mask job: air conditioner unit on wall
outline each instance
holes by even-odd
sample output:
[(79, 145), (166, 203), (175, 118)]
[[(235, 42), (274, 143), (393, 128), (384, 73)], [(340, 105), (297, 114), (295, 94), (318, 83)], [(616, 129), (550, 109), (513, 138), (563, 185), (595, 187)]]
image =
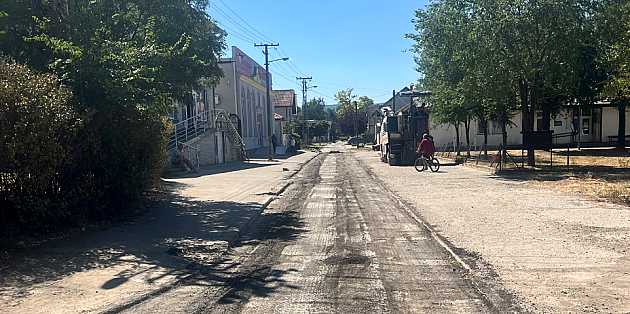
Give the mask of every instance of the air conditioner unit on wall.
[(215, 105), (216, 105), (220, 104), (219, 97), (220, 96), (215, 94), (214, 97), (214, 101)]

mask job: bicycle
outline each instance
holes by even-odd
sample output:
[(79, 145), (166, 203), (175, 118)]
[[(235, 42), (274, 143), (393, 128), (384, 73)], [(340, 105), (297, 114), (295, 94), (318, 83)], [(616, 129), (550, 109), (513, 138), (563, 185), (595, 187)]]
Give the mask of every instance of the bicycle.
[[(432, 155), (431, 158), (426, 159), (427, 163), (427, 167), (433, 172), (437, 172), (439, 170), (440, 164), (439, 160), (437, 159)], [(414, 166), (417, 171), (420, 172), (424, 171), (424, 166), (422, 160), (422, 156), (421, 156), (415, 159)]]

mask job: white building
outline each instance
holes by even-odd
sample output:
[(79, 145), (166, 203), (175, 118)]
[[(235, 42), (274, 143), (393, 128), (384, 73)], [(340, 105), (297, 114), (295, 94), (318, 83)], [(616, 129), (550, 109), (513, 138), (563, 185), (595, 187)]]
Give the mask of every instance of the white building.
[[(550, 120), (550, 129), (553, 133), (553, 144), (557, 147), (566, 147), (567, 142), (575, 144), (579, 141), (581, 145), (590, 146), (615, 145), (618, 131), (619, 113), (616, 108), (604, 103), (600, 103), (590, 108), (574, 106), (568, 107)], [(430, 131), (438, 149), (448, 144), (455, 145), (456, 139), (456, 133), (454, 125), (435, 125), (430, 118)], [(507, 146), (522, 146), (522, 116), (520, 111), (514, 111), (513, 125), (507, 127)], [(484, 142), (483, 128), (478, 121), (472, 120), (470, 128), (470, 146), (479, 148)], [(496, 122), (489, 122), (488, 139), (488, 147), (498, 147), (502, 142), (501, 126)], [(463, 124), (459, 124), (460, 145), (466, 146), (465, 128)], [(535, 131), (541, 130), (542, 118), (539, 114), (536, 119)], [(626, 112), (626, 130), (630, 132), (630, 113)], [(580, 131), (572, 134), (574, 129), (574, 120)]]

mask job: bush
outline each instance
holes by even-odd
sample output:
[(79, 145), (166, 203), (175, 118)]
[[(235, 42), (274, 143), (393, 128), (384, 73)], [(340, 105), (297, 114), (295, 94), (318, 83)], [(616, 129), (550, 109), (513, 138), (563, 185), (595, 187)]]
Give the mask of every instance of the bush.
[(298, 133), (294, 133), (291, 135), (293, 140), (295, 140), (295, 148), (299, 150), (300, 149), (302, 149), (302, 141), (301, 137)]
[(70, 91), (59, 83), (55, 76), (38, 73), (14, 62), (0, 61), (0, 231), (0, 236), (6, 237), (21, 233), (29, 234), (46, 232), (80, 223), (87, 220), (109, 219), (121, 217), (142, 208), (145, 192), (153, 188), (158, 181), (164, 165), (169, 124), (164, 117), (150, 115), (144, 111), (122, 106), (111, 106), (108, 112), (84, 109), (75, 99)]
[(65, 198), (66, 188), (59, 175), (72, 161), (72, 152), (70, 147), (86, 117), (74, 110), (76, 103), (70, 90), (61, 85), (55, 76), (38, 73), (14, 62), (0, 61), (0, 223), (5, 233), (11, 233), (26, 228), (48, 228), (47, 225), (69, 215), (69, 200)]
[(164, 165), (167, 141), (167, 125), (165, 119), (149, 119), (137, 111), (121, 109), (107, 114), (100, 112), (95, 113), (89, 124), (78, 134), (77, 141), (80, 145), (74, 147), (75, 161), (66, 173), (67, 179), (82, 182), (74, 191), (82, 203), (72, 212), (79, 220), (103, 219), (128, 215), (142, 208), (145, 192), (153, 188), (159, 180)]

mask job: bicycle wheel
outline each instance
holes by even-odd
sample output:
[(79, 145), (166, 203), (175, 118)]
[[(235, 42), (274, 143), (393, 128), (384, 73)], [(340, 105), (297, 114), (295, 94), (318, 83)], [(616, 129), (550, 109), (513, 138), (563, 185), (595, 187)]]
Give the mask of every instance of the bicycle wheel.
[(422, 172), (424, 170), (423, 161), (422, 163), (422, 158), (417, 158), (414, 163), (414, 165), (415, 169), (419, 172)]
[(439, 169), (440, 165), (439, 160), (435, 159), (437, 158), (432, 158), (431, 162), (429, 163), (428, 164), (428, 165), (432, 172), (437, 172)]

